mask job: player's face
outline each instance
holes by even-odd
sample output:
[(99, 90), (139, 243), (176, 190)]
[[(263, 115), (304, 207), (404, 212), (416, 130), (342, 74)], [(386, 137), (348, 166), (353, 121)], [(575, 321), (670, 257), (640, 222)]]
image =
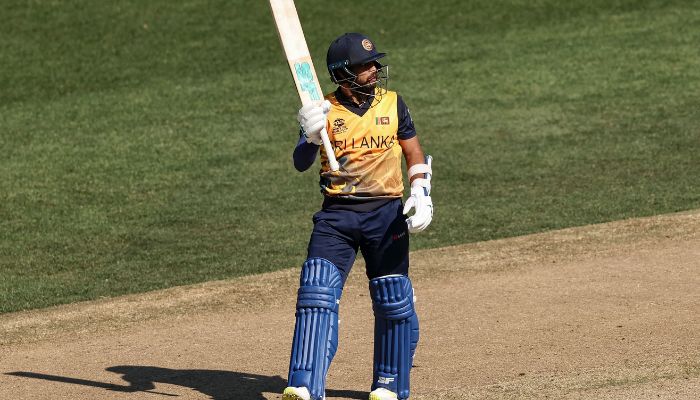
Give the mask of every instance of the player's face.
[(377, 74), (378, 70), (375, 62), (371, 62), (355, 67), (354, 66), (353, 71), (356, 75), (355, 84), (362, 86), (372, 86), (376, 85), (377, 79)]

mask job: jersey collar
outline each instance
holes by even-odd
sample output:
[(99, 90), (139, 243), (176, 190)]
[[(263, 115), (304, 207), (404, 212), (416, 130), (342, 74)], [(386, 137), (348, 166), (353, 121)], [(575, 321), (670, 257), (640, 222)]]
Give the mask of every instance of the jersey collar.
[(339, 86), (334, 93), (335, 97), (339, 104), (340, 104), (350, 111), (359, 116), (363, 116), (371, 106), (371, 102), (366, 102), (361, 105), (356, 104), (348, 97), (343, 93)]

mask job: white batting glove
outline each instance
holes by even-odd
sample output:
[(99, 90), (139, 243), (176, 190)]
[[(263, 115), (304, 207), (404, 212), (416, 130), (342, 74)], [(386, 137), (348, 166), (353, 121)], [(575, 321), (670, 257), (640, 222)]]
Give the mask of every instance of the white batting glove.
[(403, 215), (407, 215), (413, 208), (416, 212), (406, 220), (410, 234), (420, 232), (427, 228), (432, 220), (433, 212), (433, 204), (430, 196), (432, 171), (431, 167), (432, 161), (432, 156), (426, 156), (426, 164), (419, 164), (415, 165), (408, 170), (409, 178), (419, 173), (424, 173), (426, 178), (415, 178), (411, 184), (411, 195), (406, 201), (403, 211)]
[(411, 195), (407, 200), (404, 207), (403, 212), (406, 216), (413, 209), (415, 209), (415, 213), (406, 220), (410, 234), (420, 232), (427, 228), (432, 220), (433, 212), (433, 206), (431, 198), (429, 194), (429, 189), (426, 189), (416, 178), (411, 187)]
[(320, 133), (322, 129), (326, 126), (327, 115), (330, 109), (331, 105), (328, 100), (316, 101), (301, 107), (296, 118), (300, 124), (302, 132), (306, 139), (307, 143), (312, 143), (316, 145), (321, 145), (322, 141)]

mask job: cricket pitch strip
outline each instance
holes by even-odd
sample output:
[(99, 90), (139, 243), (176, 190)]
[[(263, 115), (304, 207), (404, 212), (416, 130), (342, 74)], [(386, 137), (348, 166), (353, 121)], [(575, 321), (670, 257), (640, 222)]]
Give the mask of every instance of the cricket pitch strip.
[[(697, 399), (700, 388), (700, 210), (569, 229), (507, 239), (411, 252), (411, 269), (421, 327), (421, 337), (412, 374), (412, 399)], [(273, 273), (0, 316), (0, 399), (73, 399), (279, 399), (286, 382), (298, 278), (298, 267)], [(372, 372), (372, 313), (362, 261), (356, 263), (341, 300), (339, 349), (328, 376), (327, 399), (367, 399)]]

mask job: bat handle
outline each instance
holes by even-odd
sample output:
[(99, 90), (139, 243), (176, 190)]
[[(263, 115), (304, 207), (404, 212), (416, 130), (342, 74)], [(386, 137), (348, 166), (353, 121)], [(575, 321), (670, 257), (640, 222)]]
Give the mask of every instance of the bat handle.
[(331, 170), (335, 172), (339, 170), (339, 164), (336, 160), (334, 150), (331, 144), (326, 128), (325, 127), (321, 130), (320, 134), (322, 141), (330, 166)]
[[(432, 168), (432, 161), (433, 157), (430, 155), (425, 155), (425, 162), (428, 166)], [(428, 173), (426, 173), (425, 176), (426, 179), (430, 180), (432, 174)]]

